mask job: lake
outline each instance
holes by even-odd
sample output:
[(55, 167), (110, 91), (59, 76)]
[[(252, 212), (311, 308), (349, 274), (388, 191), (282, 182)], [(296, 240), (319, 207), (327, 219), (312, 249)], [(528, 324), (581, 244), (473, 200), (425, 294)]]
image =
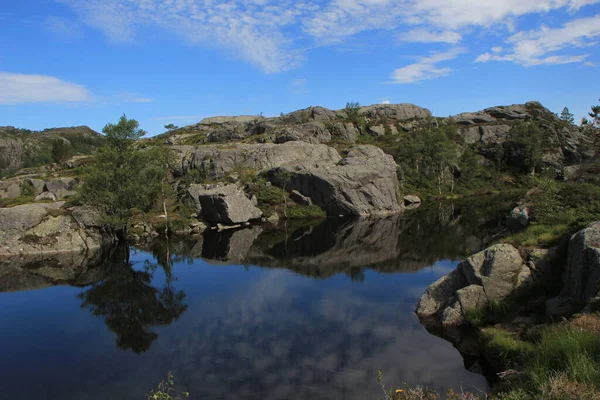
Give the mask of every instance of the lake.
[(468, 371), (460, 354), (450, 343), (427, 332), (414, 313), (415, 305), (427, 286), (453, 269), (461, 258), (484, 247), (503, 229), (502, 218), (513, 203), (488, 200), (473, 204), (439, 204), (391, 218), (359, 220), (330, 219), (315, 225), (263, 225), (236, 231), (208, 232), (198, 238), (159, 240), (139, 248), (115, 248), (91, 260), (4, 260), (0, 265), (0, 386), (5, 399), (142, 399), (171, 371), (180, 390), (189, 391), (193, 399), (377, 399), (383, 397), (376, 376), (380, 369), (388, 386), (408, 384), (486, 392), (487, 386), (484, 376)]

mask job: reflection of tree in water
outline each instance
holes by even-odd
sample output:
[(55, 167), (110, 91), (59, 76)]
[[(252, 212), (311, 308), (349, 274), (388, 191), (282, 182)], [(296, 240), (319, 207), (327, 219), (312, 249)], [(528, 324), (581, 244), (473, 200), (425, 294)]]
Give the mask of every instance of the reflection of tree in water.
[(157, 266), (147, 262), (142, 270), (136, 270), (128, 260), (128, 249), (123, 249), (121, 253), (121, 257), (108, 262), (105, 267), (105, 279), (94, 284), (90, 288), (78, 295), (82, 302), (82, 308), (89, 308), (91, 313), (95, 316), (104, 317), (107, 327), (117, 335), (116, 342), (120, 349), (130, 349), (138, 354), (147, 351), (159, 335), (150, 329), (155, 326), (168, 325), (179, 318), (188, 306), (182, 303), (186, 294), (182, 291), (178, 291), (173, 288), (170, 268), (170, 264), (161, 265), (167, 278), (165, 286), (162, 290), (151, 285)]

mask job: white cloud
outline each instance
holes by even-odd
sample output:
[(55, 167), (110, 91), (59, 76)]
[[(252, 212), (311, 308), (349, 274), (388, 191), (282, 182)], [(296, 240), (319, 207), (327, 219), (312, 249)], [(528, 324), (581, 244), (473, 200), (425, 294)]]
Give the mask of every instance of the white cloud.
[(475, 62), (502, 61), (511, 61), (526, 66), (531, 66), (545, 64), (561, 64), (583, 62), (588, 58), (590, 54), (580, 54), (576, 55), (568, 54), (552, 54), (560, 51), (597, 45), (593, 40), (600, 37), (600, 14), (592, 17), (576, 19), (568, 22), (559, 28), (542, 27), (538, 30), (518, 32), (507, 39), (506, 43), (512, 46), (511, 50), (502, 54), (502, 50), (498, 51), (493, 50), (496, 54), (484, 53), (476, 58)]
[(0, 104), (37, 103), (83, 102), (92, 100), (91, 94), (84, 86), (64, 81), (55, 77), (43, 75), (34, 75), (0, 72)]
[(391, 104), (391, 101), (389, 100), (382, 100), (380, 103), (380, 104), (387, 105)]
[(448, 30), (436, 32), (428, 30), (424, 28), (418, 28), (409, 31), (405, 33), (400, 34), (399, 39), (401, 41), (423, 43), (434, 43), (438, 42), (455, 44), (461, 41), (462, 37), (460, 34), (454, 31)]
[[(303, 62), (305, 50), (312, 45), (338, 45), (350, 37), (365, 31), (388, 32), (405, 42), (459, 44), (465, 35), (493, 30), (494, 34), (506, 34), (518, 28), (519, 17), (559, 10), (571, 12), (588, 5), (600, 3), (600, 0), (332, 0), (311, 1), (307, 0), (73, 0), (57, 0), (71, 6), (84, 23), (103, 31), (111, 42), (119, 43), (135, 41), (140, 29), (159, 28), (177, 35), (190, 44), (224, 49), (235, 57), (245, 60), (267, 73), (275, 73), (291, 69)], [(491, 51), (499, 57), (511, 57), (523, 64), (561, 62), (578, 59), (576, 55), (533, 55), (528, 63), (520, 52), (531, 51), (525, 48), (518, 49), (515, 43), (515, 55), (510, 56), (497, 46)], [(529, 38), (539, 44), (540, 38)]]
[(466, 51), (464, 48), (454, 48), (445, 52), (435, 53), (429, 56), (419, 58), (417, 62), (395, 70), (392, 74), (392, 79), (389, 83), (403, 84), (420, 82), (425, 80), (429, 80), (449, 75), (452, 71), (452, 69), (448, 67), (438, 67), (436, 64), (454, 59)]
[(291, 0), (278, 1), (272, 0), (245, 0), (229, 1), (219, 0), (211, 1), (177, 0), (165, 1), (159, 0), (59, 0), (73, 7), (86, 23), (103, 31), (111, 41), (118, 43), (135, 41), (137, 31), (143, 27), (158, 27), (177, 34), (190, 44), (226, 48), (232, 55), (249, 61), (268, 73), (278, 72), (295, 67), (302, 61), (301, 52), (292, 46), (293, 40), (289, 35), (283, 34), (287, 26), (298, 22), (299, 16), (311, 11), (311, 6)]
[(503, 51), (503, 47), (497, 46), (496, 47), (492, 47), (491, 50), (491, 51), (495, 53), (499, 53)]

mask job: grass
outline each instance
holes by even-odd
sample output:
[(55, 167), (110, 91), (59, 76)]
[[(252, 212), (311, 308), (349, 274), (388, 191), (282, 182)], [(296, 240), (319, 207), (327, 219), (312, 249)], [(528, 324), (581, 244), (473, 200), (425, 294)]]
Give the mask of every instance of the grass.
[(528, 374), (534, 387), (540, 388), (550, 383), (555, 379), (563, 380), (567, 377), (579, 383), (593, 386), (600, 391), (600, 334), (572, 323), (545, 328), (541, 333), (539, 339), (535, 345), (535, 350), (528, 365)]
[(497, 328), (484, 328), (481, 332), (482, 345), (490, 358), (497, 360), (502, 369), (520, 368), (534, 350), (534, 344), (521, 340), (514, 334), (505, 330)]
[(504, 243), (508, 243), (516, 246), (535, 247), (533, 246), (550, 247), (556, 245), (563, 239), (571, 234), (573, 230), (568, 224), (558, 224), (554, 225), (533, 223), (528, 228), (523, 231), (516, 233), (501, 240)]

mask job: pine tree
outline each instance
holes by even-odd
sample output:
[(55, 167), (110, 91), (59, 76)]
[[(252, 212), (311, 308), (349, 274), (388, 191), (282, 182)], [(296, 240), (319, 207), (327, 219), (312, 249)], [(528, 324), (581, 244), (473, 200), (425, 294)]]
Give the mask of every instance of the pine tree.
[(574, 115), (569, 111), (568, 107), (565, 107), (562, 111), (560, 117), (560, 119), (567, 122), (571, 124), (573, 124), (575, 120), (574, 117)]

